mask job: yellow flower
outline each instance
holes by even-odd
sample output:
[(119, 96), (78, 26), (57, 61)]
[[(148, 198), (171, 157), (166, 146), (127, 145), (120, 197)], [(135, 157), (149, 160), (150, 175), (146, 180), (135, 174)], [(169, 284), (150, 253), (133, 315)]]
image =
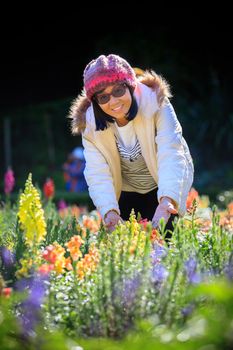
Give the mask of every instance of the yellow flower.
[(46, 233), (46, 224), (44, 216), (44, 211), (41, 204), (40, 197), (38, 190), (33, 186), (32, 181), (32, 177), (31, 173), (30, 173), (26, 182), (24, 191), (20, 196), (18, 216), (21, 227), (25, 234), (25, 240), (27, 245), (31, 247), (35, 244), (37, 244), (44, 240)]
[(26, 277), (30, 276), (29, 275), (29, 272), (32, 267), (33, 263), (32, 259), (27, 259), (25, 258), (23, 259), (24, 258), (20, 259), (21, 268), (17, 270), (16, 275), (17, 278)]

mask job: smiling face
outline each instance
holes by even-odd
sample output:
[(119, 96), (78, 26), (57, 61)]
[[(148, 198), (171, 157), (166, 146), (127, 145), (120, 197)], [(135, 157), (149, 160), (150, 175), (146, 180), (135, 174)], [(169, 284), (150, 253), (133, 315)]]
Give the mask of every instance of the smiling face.
[[(122, 126), (123, 122), (126, 125), (128, 121), (125, 118), (130, 108), (132, 102), (132, 98), (128, 87), (124, 84), (113, 84), (115, 85), (110, 85), (100, 92), (96, 94), (95, 98), (101, 109), (106, 113), (116, 119), (116, 122), (119, 122)], [(106, 103), (102, 103), (106, 101)]]

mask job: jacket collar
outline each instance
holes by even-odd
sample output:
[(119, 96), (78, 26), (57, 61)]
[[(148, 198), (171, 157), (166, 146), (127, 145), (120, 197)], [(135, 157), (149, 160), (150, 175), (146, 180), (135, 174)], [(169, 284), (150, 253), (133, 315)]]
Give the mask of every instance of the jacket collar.
[[(150, 114), (150, 109), (149, 111), (151, 105), (148, 100), (155, 91), (155, 107), (160, 108), (163, 103), (164, 103), (165, 99), (171, 97), (169, 86), (167, 82), (160, 76), (153, 71), (145, 71), (142, 75), (138, 77), (138, 81), (134, 93), (136, 99), (140, 110), (146, 115)], [(87, 134), (92, 131), (95, 131), (96, 127), (93, 108), (90, 100), (85, 95), (83, 90), (82, 93), (72, 102), (68, 118), (72, 119), (71, 124), (72, 133), (75, 134), (73, 135), (82, 133)]]

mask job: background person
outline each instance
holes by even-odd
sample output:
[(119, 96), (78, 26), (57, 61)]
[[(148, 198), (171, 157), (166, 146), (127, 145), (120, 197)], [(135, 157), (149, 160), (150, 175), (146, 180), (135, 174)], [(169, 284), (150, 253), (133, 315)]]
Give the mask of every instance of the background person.
[(84, 176), (85, 160), (82, 147), (76, 147), (69, 155), (67, 161), (64, 163), (63, 168), (63, 172), (65, 183), (65, 187), (67, 191), (72, 192), (80, 192), (87, 191), (87, 184)]

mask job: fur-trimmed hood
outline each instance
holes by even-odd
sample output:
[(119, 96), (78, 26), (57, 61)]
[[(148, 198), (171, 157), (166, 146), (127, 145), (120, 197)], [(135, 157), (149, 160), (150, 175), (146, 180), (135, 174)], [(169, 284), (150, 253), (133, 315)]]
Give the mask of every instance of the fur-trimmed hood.
[[(86, 127), (86, 113), (87, 109), (91, 106), (91, 102), (86, 96), (84, 91), (72, 102), (68, 118), (72, 119), (71, 120), (71, 130), (73, 135), (75, 135), (83, 133)], [(139, 82), (149, 87), (154, 91), (156, 91), (157, 99), (158, 106), (161, 107), (165, 99), (171, 97), (170, 89), (168, 84), (165, 79), (158, 75), (152, 70), (148, 71), (142, 72), (144, 73), (136, 76)]]

